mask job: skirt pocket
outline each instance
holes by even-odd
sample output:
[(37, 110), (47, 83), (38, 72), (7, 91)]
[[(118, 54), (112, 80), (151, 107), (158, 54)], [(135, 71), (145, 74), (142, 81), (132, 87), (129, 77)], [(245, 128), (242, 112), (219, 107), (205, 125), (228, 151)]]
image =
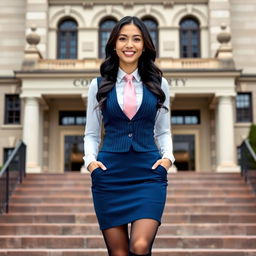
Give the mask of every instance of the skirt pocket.
[(161, 171), (165, 174), (167, 174), (167, 171), (165, 167), (160, 164), (158, 166)]
[(159, 164), (154, 170), (153, 168), (153, 172), (159, 175), (162, 180), (167, 181), (167, 171), (164, 166), (163, 166)]
[(90, 174), (92, 178), (93, 178), (101, 172), (102, 172), (102, 169), (99, 167), (98, 167), (94, 169)]

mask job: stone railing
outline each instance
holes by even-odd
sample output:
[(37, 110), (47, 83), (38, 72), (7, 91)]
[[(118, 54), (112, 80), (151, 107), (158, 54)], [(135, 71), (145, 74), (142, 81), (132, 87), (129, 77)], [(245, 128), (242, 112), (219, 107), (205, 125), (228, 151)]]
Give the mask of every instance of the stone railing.
[(160, 58), (156, 60), (156, 64), (162, 69), (215, 69), (220, 68), (220, 64), (218, 60), (216, 59), (212, 59), (208, 58), (204, 59), (178, 59), (164, 58)]
[[(41, 59), (35, 64), (34, 69), (39, 70), (77, 70), (98, 70), (103, 59), (94, 59), (72, 60), (64, 59), (66, 60)], [(160, 58), (156, 60), (156, 64), (162, 69), (216, 69), (221, 68), (220, 62), (216, 59), (180, 59), (164, 58)]]
[(63, 60), (47, 59), (40, 59), (36, 65), (35, 69), (52, 70), (94, 70), (99, 69), (100, 65), (102, 61), (101, 59), (91, 59), (77, 60), (61, 59)]

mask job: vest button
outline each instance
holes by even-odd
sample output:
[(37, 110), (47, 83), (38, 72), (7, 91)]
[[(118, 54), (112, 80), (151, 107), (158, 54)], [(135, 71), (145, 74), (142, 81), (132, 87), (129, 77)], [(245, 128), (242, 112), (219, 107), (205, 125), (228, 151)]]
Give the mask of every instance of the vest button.
[(129, 133), (128, 136), (131, 137), (134, 135), (131, 133)]

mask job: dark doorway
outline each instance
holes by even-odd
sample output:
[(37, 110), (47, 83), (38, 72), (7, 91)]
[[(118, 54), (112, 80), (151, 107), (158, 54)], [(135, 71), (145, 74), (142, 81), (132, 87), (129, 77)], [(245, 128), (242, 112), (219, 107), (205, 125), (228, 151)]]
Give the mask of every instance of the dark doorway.
[(175, 161), (175, 166), (177, 167), (178, 171), (181, 170), (183, 171), (188, 170), (195, 170), (195, 136), (193, 135), (179, 134), (181, 135), (173, 135), (173, 141)]
[(81, 168), (84, 163), (83, 160), (83, 154), (84, 156), (83, 149), (83, 136), (75, 135), (66, 135), (65, 138), (64, 142), (65, 144), (65, 160), (64, 166), (65, 164), (64, 170), (67, 171), (80, 171)]

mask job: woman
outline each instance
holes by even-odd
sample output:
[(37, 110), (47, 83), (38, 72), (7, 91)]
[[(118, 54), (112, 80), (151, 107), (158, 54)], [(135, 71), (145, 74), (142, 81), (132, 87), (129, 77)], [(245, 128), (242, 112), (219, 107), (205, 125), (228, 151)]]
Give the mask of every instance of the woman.
[[(156, 52), (148, 31), (142, 21), (136, 17), (127, 16), (121, 19), (112, 30), (106, 46), (106, 58), (100, 69), (102, 79), (93, 79), (90, 85), (88, 93), (87, 120), (84, 139), (85, 165), (91, 174), (92, 182), (92, 192), (95, 212), (110, 256), (151, 255), (151, 250), (158, 228), (161, 224), (161, 219), (166, 199), (167, 177), (167, 171), (174, 161), (170, 128), (169, 95), (169, 87), (166, 79), (162, 78), (162, 73), (155, 65)], [(104, 126), (105, 133), (102, 145), (99, 150), (102, 122)], [(130, 237), (128, 233), (128, 223), (131, 223)]]

